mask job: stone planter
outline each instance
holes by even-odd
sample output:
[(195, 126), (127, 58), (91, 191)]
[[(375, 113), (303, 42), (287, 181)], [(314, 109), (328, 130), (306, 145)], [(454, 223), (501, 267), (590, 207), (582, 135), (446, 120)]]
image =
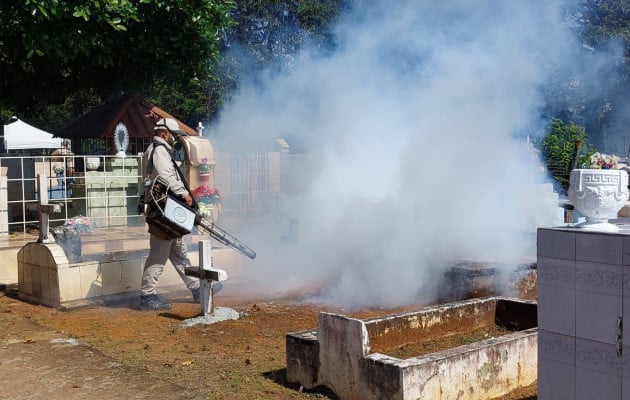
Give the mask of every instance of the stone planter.
[(208, 172), (204, 173), (199, 173), (199, 181), (203, 183), (208, 183), (210, 180), (210, 173)]
[(206, 164), (203, 164), (199, 166), (199, 181), (204, 183), (208, 183), (210, 180), (211, 174), (211, 170), (210, 166)]
[(600, 231), (613, 232), (618, 231), (618, 226), (608, 223), (609, 219), (617, 217), (617, 213), (628, 199), (628, 175), (625, 171), (613, 169), (574, 169), (570, 175), (570, 186), (568, 191), (569, 199), (576, 209), (586, 218), (586, 222), (577, 225), (577, 227)]

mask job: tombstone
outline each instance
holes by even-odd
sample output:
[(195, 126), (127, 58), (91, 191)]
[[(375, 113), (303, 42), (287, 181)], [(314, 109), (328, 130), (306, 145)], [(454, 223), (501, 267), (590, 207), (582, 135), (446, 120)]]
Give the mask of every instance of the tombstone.
[(61, 204), (49, 204), (47, 179), (47, 176), (41, 174), (37, 174), (39, 191), (38, 202), (35, 208), (38, 213), (38, 217), (40, 229), (38, 240), (37, 243), (55, 243), (55, 239), (50, 233), (49, 218), (49, 214), (53, 212), (61, 212)]
[(214, 311), (213, 297), (214, 293), (214, 285), (220, 282), (227, 280), (227, 272), (223, 270), (213, 268), (211, 252), (212, 250), (211, 242), (208, 240), (201, 240), (199, 243), (199, 268), (192, 267), (185, 270), (186, 275), (198, 277), (200, 281), (200, 292), (201, 296), (200, 300), (201, 312), (202, 316), (212, 315)]

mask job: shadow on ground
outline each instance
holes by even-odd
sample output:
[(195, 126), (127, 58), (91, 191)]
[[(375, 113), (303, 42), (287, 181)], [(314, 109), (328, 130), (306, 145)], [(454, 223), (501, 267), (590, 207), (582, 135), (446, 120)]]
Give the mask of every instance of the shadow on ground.
[(271, 380), (277, 384), (296, 391), (304, 393), (320, 395), (317, 397), (324, 398), (335, 400), (340, 400), (338, 396), (331, 390), (325, 386), (321, 385), (316, 387), (312, 389), (305, 389), (298, 384), (290, 383), (287, 380), (287, 372), (286, 368), (282, 368), (263, 373), (262, 375), (266, 378)]

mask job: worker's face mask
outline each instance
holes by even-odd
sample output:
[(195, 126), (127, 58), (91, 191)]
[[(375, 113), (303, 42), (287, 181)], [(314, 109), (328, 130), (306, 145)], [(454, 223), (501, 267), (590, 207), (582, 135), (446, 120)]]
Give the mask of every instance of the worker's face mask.
[(178, 151), (182, 149), (182, 142), (180, 140), (176, 140), (175, 137), (171, 145), (175, 151)]
[(177, 135), (169, 131), (168, 130), (169, 135), (167, 141), (168, 144), (172, 146), (174, 150), (179, 151), (182, 147), (182, 143), (179, 139), (178, 141)]

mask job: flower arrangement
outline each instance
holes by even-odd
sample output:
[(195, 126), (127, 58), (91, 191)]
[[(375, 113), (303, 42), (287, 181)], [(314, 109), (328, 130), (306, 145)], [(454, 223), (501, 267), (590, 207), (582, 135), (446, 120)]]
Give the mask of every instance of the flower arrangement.
[(63, 167), (59, 166), (55, 166), (54, 168), (53, 166), (53, 171), (54, 171), (56, 175), (60, 175), (64, 173), (65, 169)]
[(90, 232), (92, 223), (90, 217), (87, 217), (79, 215), (77, 216), (67, 220), (64, 225), (73, 226), (77, 228), (75, 229), (79, 232)]
[(220, 204), (220, 193), (218, 189), (210, 187), (205, 185), (201, 185), (194, 189), (192, 194), (198, 204), (199, 208), (199, 213), (204, 216), (210, 215), (213, 207)]
[(619, 157), (596, 152), (590, 158), (590, 164), (587, 168), (594, 169), (618, 169)]
[(213, 203), (219, 202), (220, 198), (220, 193), (218, 189), (210, 187), (205, 185), (202, 185), (197, 187), (197, 188), (193, 190), (193, 195), (197, 201), (203, 201)]

